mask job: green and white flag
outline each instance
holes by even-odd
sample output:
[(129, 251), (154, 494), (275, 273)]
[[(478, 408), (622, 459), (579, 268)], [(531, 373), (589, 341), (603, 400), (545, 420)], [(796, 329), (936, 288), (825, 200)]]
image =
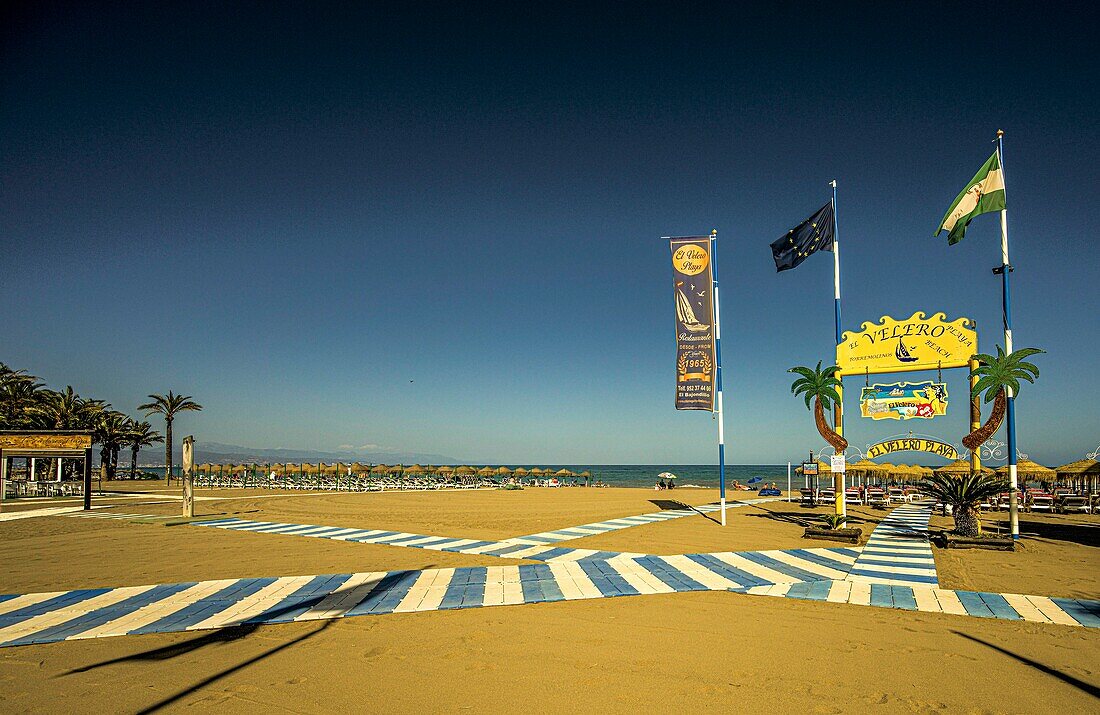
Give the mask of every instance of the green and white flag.
[(938, 236), (944, 230), (948, 231), (948, 244), (952, 245), (961, 241), (971, 220), (980, 214), (1006, 209), (1005, 188), (998, 153), (993, 154), (955, 199), (942, 220), (939, 228), (934, 235)]

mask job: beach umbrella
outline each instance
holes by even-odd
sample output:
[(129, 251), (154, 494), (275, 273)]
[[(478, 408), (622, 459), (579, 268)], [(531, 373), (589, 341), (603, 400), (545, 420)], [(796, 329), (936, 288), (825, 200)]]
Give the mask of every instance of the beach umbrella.
[(505, 466), (501, 466), (495, 470), (497, 475), (505, 476), (509, 476), (513, 473), (511, 469)]
[(563, 468), (555, 472), (553, 476), (564, 477), (575, 476), (573, 472), (567, 469)]
[(447, 465), (445, 465), (438, 468), (439, 474), (447, 475), (454, 474), (455, 470), (455, 467)]
[(387, 468), (386, 473), (389, 474), (400, 474), (405, 470), (402, 464), (397, 464)]
[[(1018, 461), (1017, 468), (1017, 475), (1023, 477), (1036, 481), (1054, 481), (1056, 474), (1056, 470), (1041, 465), (1031, 460), (1026, 459)], [(1002, 475), (1008, 475), (1008, 466), (1004, 465), (995, 470)]]
[(477, 472), (471, 466), (463, 465), (456, 468), (454, 472), (456, 476), (472, 476)]
[(404, 472), (407, 475), (421, 475), (426, 473), (425, 468), (418, 464), (415, 464), (405, 469)]
[(298, 465), (291, 463), (285, 463), (285, 473), (288, 474), (294, 471), (299, 471)]
[(757, 476), (758, 477), (753, 477), (748, 480), (746, 484), (754, 484), (758, 483), (762, 481), (762, 478)]
[[(933, 469), (934, 474), (938, 475), (957, 476), (971, 474), (971, 465), (969, 459), (960, 459), (949, 464)], [(983, 466), (980, 473), (987, 474), (994, 474), (993, 470)]]
[(583, 477), (585, 481), (585, 485), (588, 486), (588, 483), (591, 477), (591, 474), (589, 470), (584, 470), (577, 476)]
[(1059, 480), (1065, 480), (1077, 483), (1083, 490), (1087, 481), (1090, 491), (1100, 478), (1100, 462), (1094, 459), (1080, 460), (1057, 467), (1055, 471)]
[(372, 474), (385, 474), (389, 471), (389, 466), (384, 464), (378, 464), (371, 467), (370, 472)]
[(513, 474), (518, 477), (528, 476), (529, 470), (521, 467), (514, 470)]
[(352, 474), (359, 474), (368, 473), (370, 470), (370, 468), (358, 462), (352, 463)]
[(665, 480), (677, 479), (678, 478), (675, 474), (668, 472), (663, 472), (658, 475), (658, 479)]
[(528, 471), (531, 476), (541, 476), (546, 473), (540, 468), (536, 467)]
[(495, 473), (493, 469), (487, 466), (485, 466), (475, 472), (479, 476), (491, 476)]

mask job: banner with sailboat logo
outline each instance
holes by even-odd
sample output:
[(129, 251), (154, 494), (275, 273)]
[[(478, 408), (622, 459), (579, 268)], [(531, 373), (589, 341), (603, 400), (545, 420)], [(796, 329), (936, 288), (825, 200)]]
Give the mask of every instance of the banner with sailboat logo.
[(707, 237), (679, 237), (670, 239), (674, 279), (674, 293), (676, 312), (676, 393), (675, 406), (677, 410), (700, 410), (713, 411), (715, 396), (715, 343), (713, 293), (713, 265), (711, 259), (711, 239)]

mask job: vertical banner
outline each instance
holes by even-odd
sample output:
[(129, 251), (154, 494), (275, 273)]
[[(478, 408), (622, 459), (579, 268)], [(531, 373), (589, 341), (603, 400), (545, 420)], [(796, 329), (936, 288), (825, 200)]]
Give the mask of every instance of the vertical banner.
[(713, 286), (713, 269), (710, 237), (679, 237), (670, 239), (674, 280), (674, 294), (676, 310), (676, 390), (675, 409), (680, 410), (700, 410), (713, 411), (715, 403), (715, 344)]

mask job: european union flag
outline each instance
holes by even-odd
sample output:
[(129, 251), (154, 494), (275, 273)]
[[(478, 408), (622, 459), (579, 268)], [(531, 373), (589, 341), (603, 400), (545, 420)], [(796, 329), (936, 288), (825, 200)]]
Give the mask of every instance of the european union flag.
[(801, 264), (808, 256), (819, 250), (832, 251), (834, 239), (834, 216), (832, 202), (829, 202), (807, 219), (779, 239), (770, 244), (778, 272), (794, 268)]

